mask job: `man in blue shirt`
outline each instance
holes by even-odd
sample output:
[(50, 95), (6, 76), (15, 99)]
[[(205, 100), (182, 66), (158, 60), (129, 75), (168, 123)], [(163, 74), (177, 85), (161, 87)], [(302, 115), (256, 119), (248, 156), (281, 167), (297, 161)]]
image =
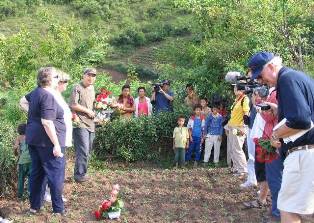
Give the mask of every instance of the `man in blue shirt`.
[(159, 90), (160, 91), (154, 91), (151, 98), (152, 104), (154, 104), (155, 108), (155, 112), (157, 113), (165, 111), (167, 112), (169, 111), (173, 111), (172, 104), (172, 103), (174, 99), (174, 95), (172, 91), (170, 89), (170, 83), (168, 80), (164, 80), (162, 83), (162, 85)]
[[(260, 52), (252, 56), (248, 65), (251, 70), (252, 79), (258, 79), (270, 86), (276, 86), (277, 90), (278, 108), (274, 105), (269, 103), (274, 111), (278, 113), (279, 122), (285, 118), (286, 122), (273, 132), (271, 144), (278, 148), (281, 146), (281, 152), (286, 154), (284, 165), (281, 188), (278, 197), (278, 208), (281, 212), (281, 222), (290, 223), (302, 222), (300, 215), (314, 213), (314, 176), (313, 172), (314, 162), (314, 128), (312, 128), (314, 117), (314, 80), (302, 72), (298, 71), (282, 66), (282, 61), (280, 57), (268, 52)], [(306, 129), (305, 134), (290, 141), (284, 143), (283, 139), (292, 136)]]

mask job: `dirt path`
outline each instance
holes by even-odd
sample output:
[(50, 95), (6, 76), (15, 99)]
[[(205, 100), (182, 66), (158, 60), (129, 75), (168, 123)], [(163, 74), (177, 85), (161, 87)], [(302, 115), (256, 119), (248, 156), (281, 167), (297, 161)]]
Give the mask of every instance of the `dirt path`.
[(69, 162), (67, 170), (67, 180), (65, 186), (65, 195), (68, 200), (66, 204), (67, 216), (60, 218), (50, 215), (51, 205), (47, 203), (43, 212), (37, 216), (30, 216), (26, 214), (28, 207), (28, 202), (22, 202), (20, 203), (14, 199), (0, 201), (0, 207), (6, 207), (10, 210), (12, 219), (16, 222), (96, 222), (92, 213), (106, 197), (110, 191), (111, 184), (116, 183), (121, 184), (122, 196), (126, 206), (119, 222), (204, 222), (270, 222), (267, 213), (267, 209), (257, 209), (243, 210), (241, 202), (249, 200), (253, 198), (257, 191), (241, 191), (238, 186), (240, 181), (229, 174), (226, 168), (209, 169), (201, 168), (191, 168), (179, 170), (167, 169), (161, 169), (157, 167), (147, 166), (146, 164), (129, 166), (107, 164), (107, 168), (102, 168), (103, 164), (98, 162), (97, 167), (91, 168), (90, 175), (92, 178), (89, 183), (81, 184), (74, 183), (71, 178), (72, 168), (72, 162)]

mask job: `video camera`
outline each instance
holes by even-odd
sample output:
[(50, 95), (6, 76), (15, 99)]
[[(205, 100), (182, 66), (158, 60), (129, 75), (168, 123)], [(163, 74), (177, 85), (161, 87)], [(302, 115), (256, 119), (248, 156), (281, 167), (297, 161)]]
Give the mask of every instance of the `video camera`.
[(244, 90), (245, 94), (252, 94), (255, 88), (265, 86), (259, 83), (254, 80), (251, 80), (251, 78), (243, 75), (239, 72), (228, 72), (225, 77), (225, 80), (233, 85), (236, 85), (238, 90)]
[(154, 92), (159, 92), (161, 88), (163, 85), (163, 83), (154, 83), (153, 85), (152, 83), (153, 89)]

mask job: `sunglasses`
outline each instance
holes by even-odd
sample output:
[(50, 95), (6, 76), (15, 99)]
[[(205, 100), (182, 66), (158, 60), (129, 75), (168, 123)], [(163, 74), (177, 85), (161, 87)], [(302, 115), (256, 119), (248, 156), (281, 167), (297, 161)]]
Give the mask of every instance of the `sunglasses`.
[(92, 77), (96, 77), (96, 74), (92, 73), (88, 73), (87, 75)]

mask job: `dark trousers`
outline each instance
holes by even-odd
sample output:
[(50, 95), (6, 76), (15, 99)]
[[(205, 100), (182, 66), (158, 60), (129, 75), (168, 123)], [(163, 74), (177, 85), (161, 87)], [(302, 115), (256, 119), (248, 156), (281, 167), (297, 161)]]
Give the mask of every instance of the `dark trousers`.
[[(32, 209), (39, 210), (43, 204), (43, 199), (45, 191), (46, 185), (46, 179), (48, 180), (48, 184), (50, 188), (52, 203), (53, 213), (60, 213), (64, 211), (64, 206), (62, 198), (63, 187), (64, 183), (65, 169), (65, 157), (60, 158), (53, 155), (53, 147), (41, 147), (29, 145), (29, 150), (32, 162), (32, 166), (30, 178), (30, 203)], [(64, 153), (64, 148), (62, 148), (62, 152)]]
[(24, 189), (25, 179), (28, 178), (28, 191), (30, 191), (29, 180), (31, 169), (31, 163), (28, 163), (24, 164), (19, 164), (18, 167), (18, 198), (22, 198), (24, 193)]
[(266, 177), (267, 182), (271, 193), (272, 201), (272, 215), (278, 217), (280, 216), (280, 212), (277, 207), (277, 203), (278, 195), (281, 185), (282, 180), (283, 168), (283, 162), (281, 158), (278, 158), (269, 163), (265, 163)]
[(200, 161), (201, 151), (201, 137), (193, 137), (193, 141), (191, 143), (190, 141), (189, 147), (186, 153), (185, 160), (187, 161), (191, 160), (192, 153), (194, 152), (195, 154), (195, 161)]
[(175, 148), (175, 157), (174, 161), (176, 165), (177, 162), (179, 165), (179, 166), (183, 166), (185, 163), (185, 148)]
[(74, 128), (73, 130), (73, 134), (74, 146), (76, 157), (74, 172), (74, 178), (75, 180), (79, 180), (83, 178), (86, 175), (87, 171), (88, 163), (90, 152), (92, 149), (93, 141), (95, 137), (95, 133), (89, 131), (85, 128)]

